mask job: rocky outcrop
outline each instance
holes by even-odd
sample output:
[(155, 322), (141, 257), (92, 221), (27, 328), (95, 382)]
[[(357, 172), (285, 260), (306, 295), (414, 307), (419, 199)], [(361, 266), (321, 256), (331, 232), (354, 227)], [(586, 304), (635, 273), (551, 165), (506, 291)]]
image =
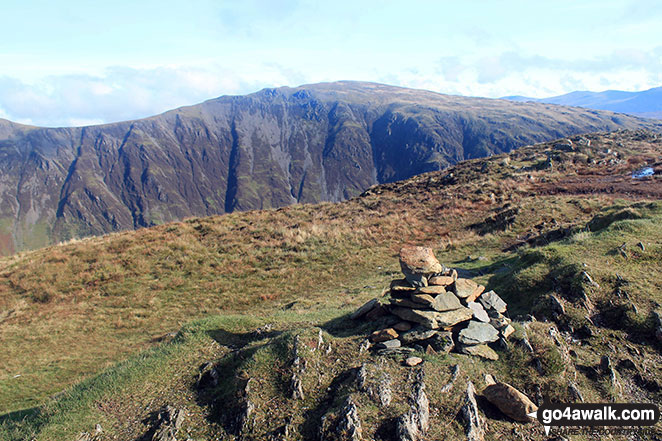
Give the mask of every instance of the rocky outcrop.
[(476, 392), (473, 383), (469, 380), (460, 412), (460, 416), (465, 425), (465, 434), (467, 438), (467, 441), (481, 441), (484, 439), (485, 429), (484, 419), (480, 415), (476, 399)]
[(429, 428), (430, 411), (429, 408), (429, 401), (425, 392), (425, 385), (423, 381), (423, 371), (420, 370), (414, 383), (412, 389), (412, 393), (409, 399), (409, 410), (399, 418), (396, 423), (396, 439), (399, 441), (416, 441), (423, 440)]
[(177, 434), (184, 420), (184, 413), (181, 409), (177, 409), (167, 405), (159, 414), (155, 427), (156, 428), (152, 437), (151, 436), (151, 441), (177, 441)]

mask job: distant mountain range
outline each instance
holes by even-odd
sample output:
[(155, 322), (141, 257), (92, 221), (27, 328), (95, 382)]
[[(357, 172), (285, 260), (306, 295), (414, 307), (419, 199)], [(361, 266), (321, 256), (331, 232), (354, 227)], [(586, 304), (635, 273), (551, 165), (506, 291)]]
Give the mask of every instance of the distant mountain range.
[(623, 113), (649, 118), (662, 119), (662, 87), (659, 87), (639, 92), (630, 92), (611, 90), (600, 92), (578, 91), (573, 92), (563, 95), (552, 97), (539, 99), (520, 96), (514, 96), (504, 97), (504, 99), (520, 102), (532, 102), (547, 103), (568, 106), (572, 106)]
[(648, 129), (662, 132), (662, 123), (609, 112), (531, 103), (454, 96), (371, 83), (341, 82), (263, 90), (246, 96), (226, 96), (145, 119), (81, 128), (40, 128), (0, 121), (0, 252), (6, 254), (71, 238), (155, 225), (195, 215), (201, 216), (244, 210), (279, 207), (291, 204), (342, 200), (358, 195), (372, 185), (404, 179), (421, 173), (445, 168), (462, 160), (510, 151), (517, 147), (581, 133), (622, 129)]

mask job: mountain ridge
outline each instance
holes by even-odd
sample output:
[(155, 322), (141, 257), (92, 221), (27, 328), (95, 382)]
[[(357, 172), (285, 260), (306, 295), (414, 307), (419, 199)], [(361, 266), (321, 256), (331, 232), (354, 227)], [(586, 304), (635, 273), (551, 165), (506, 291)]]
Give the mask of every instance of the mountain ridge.
[(636, 92), (632, 92), (616, 90), (608, 90), (600, 92), (584, 91), (576, 91), (557, 96), (544, 98), (533, 98), (522, 96), (511, 96), (502, 98), (514, 101), (523, 102), (527, 101), (588, 108), (599, 110), (606, 110), (654, 119), (662, 119), (662, 87), (656, 87), (647, 90)]
[(374, 184), (390, 182), (450, 166), (462, 160), (506, 152), (520, 146), (579, 133), (627, 128), (662, 131), (662, 124), (622, 115), (537, 104), (452, 96), (373, 83), (341, 82), (262, 90), (246, 96), (225, 96), (139, 120), (76, 128), (38, 128), (3, 123), (6, 138), (0, 141), (0, 164), (5, 172), (0, 180), (0, 252), (5, 254), (79, 237), (154, 225), (195, 215), (210, 215), (242, 210), (274, 208), (292, 204), (343, 200), (357, 195)]

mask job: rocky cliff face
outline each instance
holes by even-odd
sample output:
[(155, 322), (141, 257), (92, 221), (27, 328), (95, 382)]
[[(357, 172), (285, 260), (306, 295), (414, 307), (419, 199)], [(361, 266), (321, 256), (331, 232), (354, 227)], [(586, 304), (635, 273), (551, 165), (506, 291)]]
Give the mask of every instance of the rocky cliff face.
[(462, 160), (504, 152), (525, 145), (579, 133), (627, 128), (644, 128), (661, 131), (662, 124), (617, 114), (549, 105), (451, 96), (368, 83), (341, 82), (289, 88), (268, 89), (246, 96), (227, 96), (141, 120), (80, 128), (36, 128), (0, 121), (0, 252), (5, 254), (66, 239), (158, 224), (192, 215), (202, 215), (324, 201), (337, 201), (353, 197), (372, 185), (403, 179), (421, 173), (443, 168)]

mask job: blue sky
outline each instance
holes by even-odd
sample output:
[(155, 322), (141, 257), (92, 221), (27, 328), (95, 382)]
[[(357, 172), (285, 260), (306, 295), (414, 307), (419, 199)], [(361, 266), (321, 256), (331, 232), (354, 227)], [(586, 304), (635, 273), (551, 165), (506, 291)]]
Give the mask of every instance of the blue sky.
[(137, 118), (222, 95), (251, 93), (265, 87), (342, 80), (363, 80), (432, 90), (443, 93), (493, 97), (512, 95), (546, 97), (578, 90), (642, 90), (662, 85), (662, 1), (573, 0), (539, 1), (492, 0), (442, 1), (366, 1), (247, 0), (239, 1), (183, 0), (90, 2), (72, 1), (2, 0), (0, 34), (0, 117), (19, 122), (51, 126), (95, 124)]

